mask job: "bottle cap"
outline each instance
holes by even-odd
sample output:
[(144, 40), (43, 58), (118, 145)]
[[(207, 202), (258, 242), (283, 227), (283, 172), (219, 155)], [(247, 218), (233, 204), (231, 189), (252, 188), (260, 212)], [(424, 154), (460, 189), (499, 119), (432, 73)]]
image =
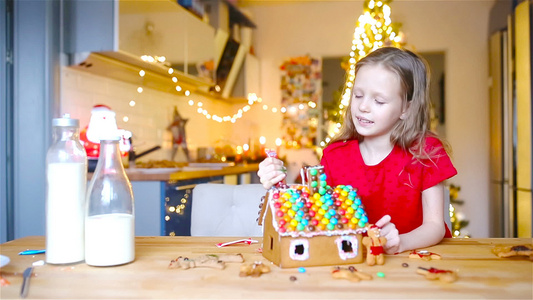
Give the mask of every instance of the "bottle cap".
[(99, 137), (100, 141), (104, 140), (111, 141), (120, 141), (122, 138), (121, 131), (119, 130), (111, 130), (103, 132), (102, 132)]
[(52, 121), (52, 126), (67, 127), (79, 127), (79, 120), (77, 119), (72, 119), (70, 118), (70, 114), (66, 113), (60, 118), (54, 118)]

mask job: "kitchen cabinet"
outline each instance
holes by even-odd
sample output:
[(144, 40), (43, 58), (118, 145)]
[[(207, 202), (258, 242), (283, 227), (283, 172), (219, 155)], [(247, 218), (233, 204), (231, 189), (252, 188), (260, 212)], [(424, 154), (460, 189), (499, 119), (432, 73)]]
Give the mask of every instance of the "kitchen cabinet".
[(223, 183), (223, 176), (215, 176), (181, 181), (170, 181), (165, 184), (164, 211), (164, 225), (162, 225), (163, 235), (168, 236), (190, 236), (191, 220), (191, 211), (193, 203), (192, 191), (197, 184), (208, 183)]
[[(70, 55), (70, 66), (89, 72), (129, 82), (138, 81), (139, 68), (145, 70), (144, 82), (149, 87), (168, 92), (176, 89), (170, 77), (176, 77), (183, 86), (182, 93), (186, 90), (204, 89), (206, 92), (213, 83), (213, 78), (197, 75), (196, 66), (215, 59), (215, 29), (181, 6), (174, 0), (160, 0), (156, 1), (140, 0), (136, 1), (122, 0), (105, 0), (95, 1), (73, 0), (66, 4), (65, 24), (68, 29), (65, 35), (65, 52)], [(144, 55), (146, 59), (164, 57), (165, 60), (154, 63), (140, 58)], [(169, 68), (174, 72), (169, 76)]]

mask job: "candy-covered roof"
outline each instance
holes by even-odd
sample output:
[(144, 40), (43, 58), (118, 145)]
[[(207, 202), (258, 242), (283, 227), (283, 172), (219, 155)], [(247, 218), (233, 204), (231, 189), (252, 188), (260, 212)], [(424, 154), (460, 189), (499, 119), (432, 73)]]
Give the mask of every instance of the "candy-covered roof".
[(304, 184), (300, 185), (279, 185), (272, 189), (269, 203), (273, 216), (273, 226), (281, 236), (305, 236), (309, 237), (319, 235), (342, 235), (360, 233), (364, 232), (368, 219), (363, 205), (357, 194), (357, 190), (350, 185), (341, 185), (331, 188), (326, 182), (326, 176), (322, 166), (305, 167), (302, 173)]

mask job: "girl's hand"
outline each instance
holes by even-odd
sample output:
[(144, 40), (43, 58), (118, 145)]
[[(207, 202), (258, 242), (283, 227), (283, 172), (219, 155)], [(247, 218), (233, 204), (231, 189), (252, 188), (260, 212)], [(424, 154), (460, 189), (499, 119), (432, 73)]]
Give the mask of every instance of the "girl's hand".
[(380, 220), (375, 223), (375, 225), (381, 228), (380, 234), (387, 239), (386, 245), (383, 248), (387, 254), (395, 254), (400, 252), (400, 239), (399, 232), (396, 227), (395, 224), (390, 222), (392, 218), (388, 215), (384, 215)]
[(287, 170), (282, 161), (276, 158), (271, 157), (267, 157), (266, 159), (262, 161), (259, 165), (259, 169), (257, 173), (260, 179), (261, 184), (267, 189), (271, 188), (271, 187), (285, 178)]

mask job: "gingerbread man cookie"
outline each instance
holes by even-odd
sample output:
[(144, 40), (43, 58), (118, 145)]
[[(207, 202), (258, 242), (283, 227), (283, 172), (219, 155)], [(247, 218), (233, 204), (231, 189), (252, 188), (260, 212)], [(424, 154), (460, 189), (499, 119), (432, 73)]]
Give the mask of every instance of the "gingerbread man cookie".
[(252, 264), (245, 264), (241, 265), (239, 276), (242, 277), (250, 276), (253, 277), (258, 277), (265, 273), (269, 273), (271, 268), (266, 265), (259, 261), (260, 262), (255, 262)]
[(387, 239), (380, 236), (380, 229), (377, 225), (369, 224), (367, 226), (367, 232), (368, 236), (363, 237), (362, 243), (366, 246), (367, 254), (366, 259), (367, 257), (367, 263), (370, 267), (376, 264), (383, 265), (385, 260), (383, 247), (386, 243)]
[(457, 280), (457, 276), (456, 272), (449, 270), (444, 270), (433, 268), (429, 268), (429, 269), (421, 267), (417, 268), (417, 273), (425, 276), (426, 279), (431, 280), (439, 280), (442, 282), (449, 283), (453, 282)]
[(517, 256), (529, 256), (529, 260), (533, 260), (533, 246), (531, 245), (517, 245), (515, 246), (498, 246), (492, 249), (492, 252), (498, 256), (502, 258), (505, 258)]
[(358, 282), (362, 280), (371, 280), (373, 279), (372, 275), (358, 271), (354, 267), (350, 266), (349, 268), (344, 268), (336, 267), (333, 269), (331, 273), (333, 278), (338, 279), (344, 279), (355, 282)]
[(235, 262), (239, 263), (244, 261), (242, 254), (230, 254), (218, 255), (207, 254), (198, 257), (194, 259), (190, 259), (186, 257), (181, 256), (171, 261), (168, 268), (178, 268), (187, 269), (199, 267), (203, 267), (219, 269), (225, 269), (225, 262)]
[(427, 251), (428, 250), (422, 250), (416, 251), (418, 250), (414, 250), (409, 254), (409, 258), (421, 259), (427, 261), (429, 261), (433, 259), (437, 260), (441, 259), (441, 256), (439, 254)]

